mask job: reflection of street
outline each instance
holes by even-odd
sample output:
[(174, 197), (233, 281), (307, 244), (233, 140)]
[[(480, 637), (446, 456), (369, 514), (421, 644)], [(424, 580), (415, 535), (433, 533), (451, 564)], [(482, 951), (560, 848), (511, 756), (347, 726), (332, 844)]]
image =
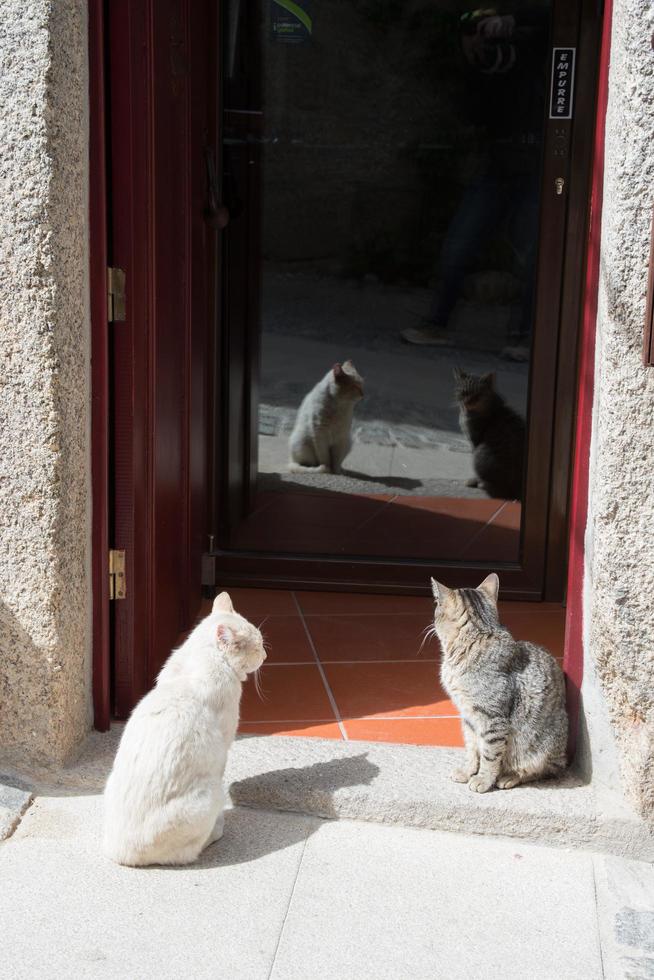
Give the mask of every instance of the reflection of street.
[[(480, 491), (464, 486), (472, 471), (469, 445), (459, 428), (452, 373), (456, 365), (476, 374), (496, 370), (498, 388), (511, 406), (525, 413), (528, 373), (527, 365), (508, 364), (496, 355), (505, 342), (505, 326), (510, 309), (499, 305), (461, 303), (458, 308), (457, 348), (409, 348), (398, 340), (398, 325), (411, 319), (412, 311), (419, 308), (425, 290), (390, 287), (369, 280), (361, 285), (347, 279), (276, 273), (267, 275), (263, 295), (264, 329), (262, 344), (259, 429), (259, 469), (262, 487), (285, 481), (344, 492), (369, 492), (463, 497), (484, 496)], [(345, 474), (288, 474), (288, 439), (301, 398), (335, 361), (351, 358), (365, 379), (365, 399), (356, 406), (353, 431), (354, 446), (344, 465)]]

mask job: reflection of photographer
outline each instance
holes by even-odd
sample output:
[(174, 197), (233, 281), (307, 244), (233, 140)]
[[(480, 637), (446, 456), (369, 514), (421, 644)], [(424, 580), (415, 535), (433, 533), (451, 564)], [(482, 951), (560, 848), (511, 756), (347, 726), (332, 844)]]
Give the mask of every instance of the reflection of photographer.
[(479, 173), (466, 190), (448, 228), (439, 258), (439, 285), (428, 314), (420, 327), (403, 330), (403, 339), (413, 344), (449, 344), (448, 324), (466, 277), (481, 250), (497, 237), (498, 227), (506, 228), (522, 284), (519, 321), (510, 326), (510, 344), (506, 355), (526, 360), (532, 320), (538, 224), (540, 157), (544, 111), (544, 90), (548, 13), (544, 7), (499, 14), (495, 9), (480, 9), (465, 14), (460, 18), (461, 48), (468, 66), (467, 79), (468, 121), (483, 131), (483, 154)]

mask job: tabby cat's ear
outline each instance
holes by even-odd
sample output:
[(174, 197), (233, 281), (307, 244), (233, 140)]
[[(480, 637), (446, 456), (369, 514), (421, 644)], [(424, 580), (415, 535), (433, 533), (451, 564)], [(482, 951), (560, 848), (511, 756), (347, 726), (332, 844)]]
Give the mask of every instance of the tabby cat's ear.
[(453, 374), (455, 381), (459, 382), (464, 379), (466, 375), (464, 371), (458, 367), (454, 367)]
[(499, 590), (499, 579), (496, 573), (490, 573), (478, 587), (478, 590), (485, 594), (493, 602), (496, 604)]
[(230, 597), (228, 593), (222, 591), (214, 600), (212, 612), (215, 613), (219, 612), (226, 613), (234, 613), (234, 608)]
[(490, 372), (481, 376), (481, 380), (486, 387), (490, 388), (494, 388), (495, 382), (495, 372)]
[(431, 578), (431, 584), (433, 596), (436, 602), (441, 602), (444, 600), (451, 590), (441, 583), (437, 582), (434, 578)]

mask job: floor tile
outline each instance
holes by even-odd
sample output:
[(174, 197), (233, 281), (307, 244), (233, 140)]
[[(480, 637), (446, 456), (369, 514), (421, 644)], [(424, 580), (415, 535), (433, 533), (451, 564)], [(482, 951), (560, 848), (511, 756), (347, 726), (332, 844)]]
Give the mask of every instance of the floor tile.
[(527, 640), (545, 646), (553, 655), (559, 658), (563, 657), (565, 626), (565, 610), (561, 607), (555, 610), (542, 610), (536, 603), (530, 608), (523, 604), (523, 611), (502, 611), (500, 619), (510, 631), (516, 640)]
[(14, 836), (0, 848), (0, 922), (0, 951), (3, 979), (22, 980), (40, 977), (103, 980), (152, 977), (162, 980), (175, 978), (268, 980), (307, 838), (318, 827), (315, 818), (240, 808), (226, 811), (224, 837), (205, 850), (197, 864), (179, 869), (156, 867), (141, 870), (121, 867), (104, 858), (100, 851), (102, 796), (39, 797), (28, 811)]
[(555, 612), (559, 613), (565, 610), (561, 603), (549, 602), (509, 600), (501, 600), (498, 604), (498, 608), (500, 612), (500, 618), (504, 615), (515, 612), (529, 612), (536, 609), (542, 612)]
[(396, 497), (396, 503), (400, 503), (405, 510), (417, 510), (431, 513), (435, 513), (452, 518), (461, 518), (473, 521), (480, 525), (486, 525), (501, 508), (503, 502), (488, 498), (427, 497), (417, 496)]
[(303, 613), (328, 615), (337, 614), (371, 614), (384, 615), (423, 614), (429, 618), (433, 612), (433, 601), (429, 596), (397, 595), (389, 595), (343, 592), (300, 591), (295, 593)]
[(439, 655), (438, 642), (434, 639), (425, 642), (421, 652), (425, 628), (431, 623), (427, 615), (377, 616), (372, 615), (306, 616), (306, 622), (321, 662), (360, 660), (433, 659)]
[(267, 655), (266, 664), (283, 663), (314, 663), (315, 659), (309, 642), (304, 624), (299, 615), (291, 616), (278, 616), (274, 615), (264, 619), (261, 629), (263, 634)]
[(323, 666), (342, 718), (382, 717), (388, 715), (404, 717), (419, 716), (457, 715), (456, 709), (440, 687), (435, 661), (399, 663), (334, 663)]
[(518, 561), (520, 549), (521, 507), (520, 502), (512, 501), (506, 501), (476, 537), (464, 548), (463, 555), (466, 559), (480, 561)]
[(370, 719), (348, 720), (343, 723), (349, 740), (355, 740), (450, 747), (463, 747), (463, 742), (460, 718), (394, 719)]
[(490, 518), (498, 509), (498, 502), (488, 500), (461, 500), (442, 498), (397, 497), (381, 514), (376, 515), (360, 530), (355, 533), (352, 550), (356, 554), (386, 556), (400, 555), (406, 557), (437, 559), (458, 558), (469, 541), (483, 529)]
[[(225, 590), (229, 593), (236, 611), (257, 625), (267, 616), (274, 615), (297, 615), (297, 607), (294, 601), (292, 592), (284, 590), (245, 588), (238, 587), (232, 588), (226, 586)], [(222, 591), (220, 585), (216, 591)]]
[(443, 978), (497, 980), (597, 980), (603, 975), (598, 943), (592, 863), (588, 854), (531, 846), (524, 842), (328, 820), (308, 839), (270, 980), (313, 977), (328, 980), (439, 980)]
[(304, 724), (288, 722), (264, 722), (259, 724), (250, 722), (242, 722), (239, 727), (239, 733), (254, 735), (277, 735), (324, 738), (329, 739), (342, 740), (343, 736), (337, 723), (314, 723), (308, 722)]
[(334, 715), (317, 666), (314, 663), (288, 666), (272, 665), (264, 665), (260, 672), (260, 683), (264, 699), (258, 697), (252, 677), (244, 686), (241, 707), (241, 718), (243, 722), (260, 721), (334, 721)]

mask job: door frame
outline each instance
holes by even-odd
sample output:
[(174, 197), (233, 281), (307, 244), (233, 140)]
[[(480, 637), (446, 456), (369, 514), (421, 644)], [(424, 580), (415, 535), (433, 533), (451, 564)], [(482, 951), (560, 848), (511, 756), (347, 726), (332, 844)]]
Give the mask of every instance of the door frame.
[(92, 697), (95, 729), (106, 732), (110, 727), (111, 709), (111, 664), (109, 574), (109, 506), (110, 484), (109, 457), (109, 355), (107, 308), (107, 201), (105, 87), (105, 35), (104, 0), (88, 0), (89, 87), (89, 276), (91, 343), (91, 571), (92, 593)]
[(581, 708), (581, 690), (584, 662), (583, 620), (584, 612), (585, 538), (588, 516), (590, 457), (593, 422), (596, 329), (599, 291), (605, 151), (605, 122), (608, 104), (613, 0), (606, 0), (603, 17), (596, 106), (593, 114), (596, 121), (594, 132), (589, 221), (588, 225), (578, 372), (576, 390), (576, 412), (570, 516), (568, 579), (563, 668), (566, 679), (567, 707), (569, 722), (568, 755), (573, 758), (577, 743)]
[[(554, 441), (555, 457), (563, 466), (555, 481), (559, 510), (567, 515), (569, 472), (573, 462), (575, 471), (570, 513), (569, 562), (565, 652), (572, 744), (575, 738), (583, 664), (582, 622), (584, 565), (584, 534), (587, 517), (588, 479), (594, 363), (594, 343), (597, 301), (604, 150), (604, 119), (607, 101), (612, 2), (607, 0), (604, 12), (597, 98), (594, 78), (577, 87), (577, 108), (595, 123), (579, 135), (593, 159), (590, 201), (576, 174), (569, 211), (575, 216), (574, 247), (584, 256), (585, 274), (575, 289), (574, 274), (579, 269), (570, 252), (566, 264), (563, 305), (570, 313), (583, 306), (583, 322), (578, 363), (561, 347), (559, 354), (559, 383), (572, 387), (576, 404), (576, 418), (556, 416)], [(92, 694), (95, 729), (106, 732), (111, 718), (110, 692), (111, 664), (108, 549), (109, 543), (109, 500), (115, 489), (109, 463), (109, 377), (107, 303), (107, 222), (108, 188), (105, 137), (105, 72), (106, 50), (104, 0), (88, 0), (89, 75), (89, 263), (91, 355), (91, 489), (92, 669)], [(583, 16), (582, 29), (592, 40), (597, 37), (596, 16)], [(567, 431), (576, 426), (574, 457), (566, 449)], [(567, 321), (568, 333), (576, 334), (577, 324), (571, 314)], [(343, 588), (343, 581), (333, 582), (332, 589)], [(396, 591), (390, 587), (377, 586), (376, 591)], [(240, 574), (239, 582), (252, 581)], [(596, 6), (588, 0), (583, 8)], [(275, 578), (269, 584), (284, 584)], [(548, 550), (548, 565), (553, 551)]]
[[(526, 555), (526, 562), (468, 562), (380, 559), (250, 551), (231, 549), (229, 515), (234, 513), (234, 486), (218, 483), (214, 492), (215, 573), (223, 585), (416, 593), (428, 593), (428, 572), (460, 585), (474, 585), (488, 569), (500, 572), (503, 597), (515, 599), (561, 601), (565, 593), (569, 503), (579, 330), (583, 293), (583, 275), (586, 247), (601, 24), (601, 13), (595, 0), (581, 0), (576, 10), (559, 3), (549, 48), (575, 46), (577, 53), (574, 118), (568, 122), (546, 120), (540, 209), (547, 208), (550, 218), (540, 237), (534, 342), (531, 360), (528, 421), (530, 445), (544, 447), (544, 451), (533, 453), (527, 474), (521, 552)], [(235, 433), (222, 418), (221, 443), (215, 450), (225, 465), (213, 468), (219, 473), (233, 472)], [(555, 152), (560, 145), (555, 128), (567, 135), (567, 153), (562, 156)], [(221, 385), (230, 387), (230, 366), (228, 357), (222, 365)], [(244, 464), (241, 490), (244, 509), (250, 489)], [(553, 185), (557, 176), (566, 178), (566, 193), (556, 196)], [(218, 336), (235, 332), (224, 312)], [(236, 393), (235, 400), (243, 406), (250, 402), (248, 391)], [(554, 320), (558, 326), (554, 338), (546, 328)], [(255, 327), (247, 320), (245, 334), (251, 334)], [(549, 297), (557, 296), (554, 312)], [(239, 425), (238, 440), (245, 439)], [(247, 375), (241, 364), (239, 376)], [(551, 214), (558, 205), (561, 214)]]
[[(172, 0), (163, 11), (157, 0), (89, 0), (92, 350), (94, 658), (94, 706), (97, 727), (107, 727), (110, 716), (125, 717), (151, 684), (171, 648), (194, 623), (202, 602), (201, 567), (209, 529), (211, 370), (216, 279), (215, 242), (210, 173), (202, 149), (215, 143), (215, 115), (207, 96), (206, 78), (211, 71), (213, 0)], [(123, 322), (107, 324), (107, 265), (116, 265), (126, 272), (126, 314)], [(125, 550), (127, 597), (109, 602), (108, 547)], [(183, 133), (181, 142), (169, 144), (170, 133)]]

